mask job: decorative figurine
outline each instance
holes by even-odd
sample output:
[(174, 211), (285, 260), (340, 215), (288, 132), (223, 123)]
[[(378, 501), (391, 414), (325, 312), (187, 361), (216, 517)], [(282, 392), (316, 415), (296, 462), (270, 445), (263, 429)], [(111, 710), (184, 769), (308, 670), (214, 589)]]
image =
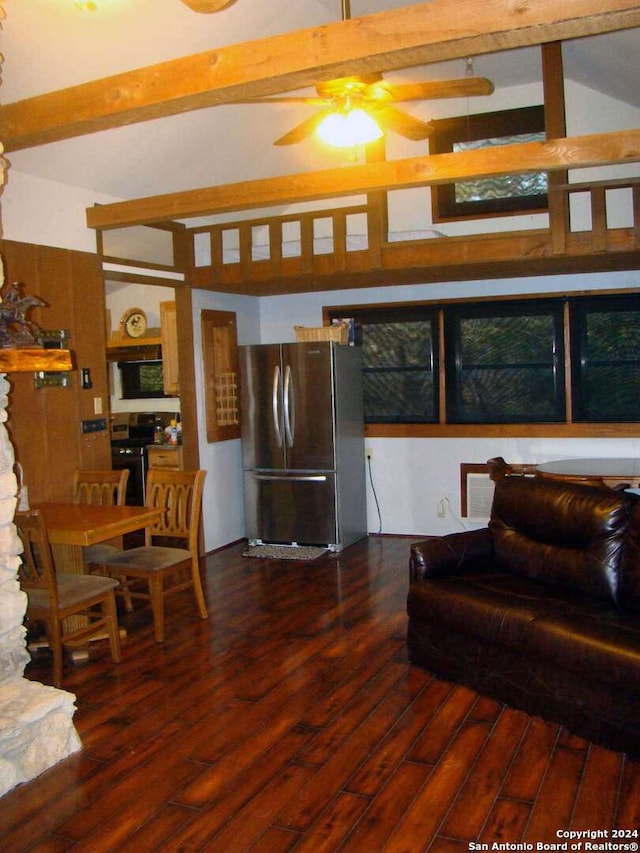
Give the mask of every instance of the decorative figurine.
[(10, 284), (0, 292), (1, 301), (0, 306), (0, 348), (4, 349), (37, 345), (36, 333), (40, 329), (36, 324), (27, 319), (27, 312), (34, 307), (43, 307), (47, 304), (38, 297), (22, 295), (22, 285), (19, 281)]

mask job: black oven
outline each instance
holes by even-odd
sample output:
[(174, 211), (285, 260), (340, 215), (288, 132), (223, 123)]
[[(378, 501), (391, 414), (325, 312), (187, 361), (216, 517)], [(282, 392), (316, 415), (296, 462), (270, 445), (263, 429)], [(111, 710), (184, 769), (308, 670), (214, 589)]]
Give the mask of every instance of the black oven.
[(128, 469), (130, 473), (127, 486), (126, 505), (144, 505), (146, 476), (148, 463), (146, 447), (116, 447), (112, 445), (111, 456), (111, 463), (114, 470)]
[(164, 429), (172, 419), (176, 419), (180, 416), (173, 412), (138, 412), (136, 413), (114, 413), (111, 419), (111, 461), (113, 470), (128, 469), (130, 473), (127, 490), (126, 503), (130, 505), (144, 505), (145, 487), (148, 464), (147, 447), (154, 442), (154, 429), (159, 425)]

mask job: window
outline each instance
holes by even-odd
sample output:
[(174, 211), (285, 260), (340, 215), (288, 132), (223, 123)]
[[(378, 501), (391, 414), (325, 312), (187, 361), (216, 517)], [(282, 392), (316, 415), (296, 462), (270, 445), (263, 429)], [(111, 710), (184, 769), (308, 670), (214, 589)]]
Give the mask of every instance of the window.
[(563, 365), (563, 305), (557, 301), (532, 303), (528, 301), (468, 305), (448, 308), (445, 312), (445, 330), (447, 393), (447, 421), (451, 423), (498, 423), (561, 422), (565, 415)]
[[(489, 215), (503, 215), (547, 209), (547, 173), (537, 172), (463, 181), (431, 188), (433, 222)], [(542, 141), (546, 138), (543, 106), (525, 108), (432, 121), (434, 132), (429, 142), (430, 154), (447, 153), (536, 141)]]
[(405, 309), (380, 310), (360, 314), (355, 330), (355, 340), (362, 345), (364, 402), (367, 422), (383, 423), (435, 423), (438, 417), (437, 398), (437, 340), (437, 312), (423, 308)]
[[(354, 324), (356, 345), (361, 345), (363, 357), (365, 418), (367, 424), (419, 424), (439, 426), (470, 425), (560, 425), (574, 429), (577, 424), (602, 424), (602, 434), (614, 435), (608, 424), (639, 424), (640, 416), (640, 293), (456, 301), (399, 306), (359, 307), (325, 309), (325, 318), (330, 321), (349, 317)], [(533, 434), (569, 434), (565, 432), (539, 432)], [(635, 435), (633, 426), (625, 433)]]
[(572, 312), (573, 326), (572, 384), (575, 421), (640, 421), (640, 296), (626, 297), (577, 301)]

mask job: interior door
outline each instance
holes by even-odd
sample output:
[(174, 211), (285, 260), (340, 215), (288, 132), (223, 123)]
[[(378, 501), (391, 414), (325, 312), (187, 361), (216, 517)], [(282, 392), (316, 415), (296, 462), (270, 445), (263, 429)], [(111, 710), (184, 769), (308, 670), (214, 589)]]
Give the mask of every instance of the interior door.
[(242, 461), (244, 469), (278, 470), (284, 468), (284, 451), (283, 402), (282, 398), (283, 378), (279, 344), (271, 345), (256, 345), (240, 347), (241, 416)]
[(306, 343), (284, 344), (282, 348), (284, 415), (284, 440), (286, 455), (286, 467), (290, 470), (333, 470), (335, 466), (334, 456), (333, 375), (331, 346), (329, 342), (310, 342)]

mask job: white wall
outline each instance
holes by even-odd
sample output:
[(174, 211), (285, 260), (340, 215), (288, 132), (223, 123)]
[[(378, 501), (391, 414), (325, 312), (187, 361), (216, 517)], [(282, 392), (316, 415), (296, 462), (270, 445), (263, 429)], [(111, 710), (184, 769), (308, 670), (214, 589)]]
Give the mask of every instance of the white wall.
[(244, 537), (244, 521), (240, 440), (209, 443), (207, 439), (206, 416), (204, 401), (204, 379), (200, 312), (206, 309), (236, 312), (238, 344), (257, 342), (260, 334), (259, 304), (257, 299), (250, 297), (238, 297), (198, 290), (193, 293), (193, 309), (196, 395), (198, 403), (198, 425), (200, 464), (207, 472), (204, 489), (203, 514), (205, 537), (205, 548), (209, 551)]
[(7, 173), (7, 182), (1, 197), (2, 236), (8, 240), (94, 253), (96, 252), (96, 232), (86, 227), (86, 209), (96, 204), (107, 204), (122, 200), (110, 196), (98, 195), (85, 189), (71, 186), (21, 173), (10, 167)]

